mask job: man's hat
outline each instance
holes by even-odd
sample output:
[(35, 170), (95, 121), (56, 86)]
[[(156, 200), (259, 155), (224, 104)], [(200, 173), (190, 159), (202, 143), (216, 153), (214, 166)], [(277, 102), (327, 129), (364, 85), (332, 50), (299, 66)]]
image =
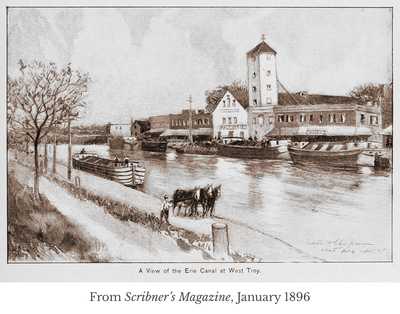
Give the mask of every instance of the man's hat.
[(164, 199), (168, 199), (168, 195), (166, 194), (164, 194)]

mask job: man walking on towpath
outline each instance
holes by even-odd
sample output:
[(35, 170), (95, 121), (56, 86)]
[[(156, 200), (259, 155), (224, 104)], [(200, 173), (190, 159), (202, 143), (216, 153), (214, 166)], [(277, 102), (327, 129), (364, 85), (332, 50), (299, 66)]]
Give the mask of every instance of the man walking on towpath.
[(161, 206), (160, 221), (160, 226), (163, 222), (164, 219), (166, 223), (169, 224), (169, 219), (168, 221), (169, 215), (169, 213), (170, 203), (167, 195), (164, 195), (164, 199)]

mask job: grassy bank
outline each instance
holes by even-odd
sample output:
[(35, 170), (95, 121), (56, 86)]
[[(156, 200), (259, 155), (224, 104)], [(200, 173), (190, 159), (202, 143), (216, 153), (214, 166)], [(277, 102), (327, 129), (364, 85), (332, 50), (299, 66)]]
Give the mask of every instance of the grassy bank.
[(53, 207), (45, 197), (41, 196), (39, 200), (34, 200), (32, 196), (32, 190), (18, 182), (12, 172), (8, 176), (8, 258), (9, 262), (25, 260), (46, 261), (55, 256), (63, 255), (63, 257), (73, 261), (85, 261), (90, 262), (99, 261), (99, 257), (96, 253), (96, 242), (83, 235), (81, 231)]

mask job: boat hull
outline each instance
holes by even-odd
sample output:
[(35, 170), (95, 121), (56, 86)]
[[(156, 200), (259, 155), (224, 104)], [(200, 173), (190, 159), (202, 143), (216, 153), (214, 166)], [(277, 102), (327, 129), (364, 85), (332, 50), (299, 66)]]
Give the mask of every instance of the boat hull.
[(217, 147), (207, 147), (199, 146), (195, 145), (197, 146), (191, 146), (179, 147), (175, 148), (176, 152), (182, 154), (187, 154), (206, 155), (216, 155), (218, 151)]
[(288, 149), (291, 160), (296, 164), (305, 164), (309, 163), (320, 164), (324, 166), (336, 167), (345, 168), (352, 168), (357, 167), (358, 157), (362, 153), (362, 149), (357, 149), (338, 151), (331, 152), (329, 151), (318, 151), (306, 150), (289, 146)]
[(281, 154), (279, 146), (269, 147), (247, 146), (241, 145), (218, 144), (217, 148), (218, 150), (218, 155), (229, 157), (239, 158), (258, 159), (273, 159), (277, 158)]
[(115, 165), (113, 161), (104, 158), (89, 156), (77, 156), (72, 157), (72, 162), (73, 168), (87, 172), (109, 180), (111, 180), (129, 187), (134, 187), (140, 185), (144, 183), (145, 171), (144, 167), (137, 161), (130, 162), (128, 166), (122, 165), (124, 164)]
[(141, 145), (141, 149), (144, 151), (161, 152), (166, 152), (167, 148), (167, 142), (152, 142), (142, 141)]

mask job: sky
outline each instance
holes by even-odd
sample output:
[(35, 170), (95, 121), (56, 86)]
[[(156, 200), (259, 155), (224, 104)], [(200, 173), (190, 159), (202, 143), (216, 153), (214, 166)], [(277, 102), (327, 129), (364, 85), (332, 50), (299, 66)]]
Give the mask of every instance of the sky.
[(131, 119), (138, 119), (152, 115), (178, 112), (188, 107), (187, 98), (192, 95), (194, 106), (200, 108), (205, 106), (205, 91), (238, 80), (246, 82), (246, 53), (260, 42), (262, 33), (266, 35), (266, 42), (277, 51), (277, 67), (279, 79), (288, 90), (335, 95), (346, 95), (355, 86), (366, 83), (386, 83), (392, 80), (392, 14), (390, 9), (353, 9), (267, 8), (263, 9), (223, 8), (80, 8), (11, 8), (8, 12), (8, 71), (11, 78), (19, 75), (17, 61), (22, 58), (27, 63), (37, 60), (55, 63), (62, 66), (70, 62), (74, 69), (89, 73), (91, 80), (86, 101), (87, 105), (81, 123), (126, 123)]

